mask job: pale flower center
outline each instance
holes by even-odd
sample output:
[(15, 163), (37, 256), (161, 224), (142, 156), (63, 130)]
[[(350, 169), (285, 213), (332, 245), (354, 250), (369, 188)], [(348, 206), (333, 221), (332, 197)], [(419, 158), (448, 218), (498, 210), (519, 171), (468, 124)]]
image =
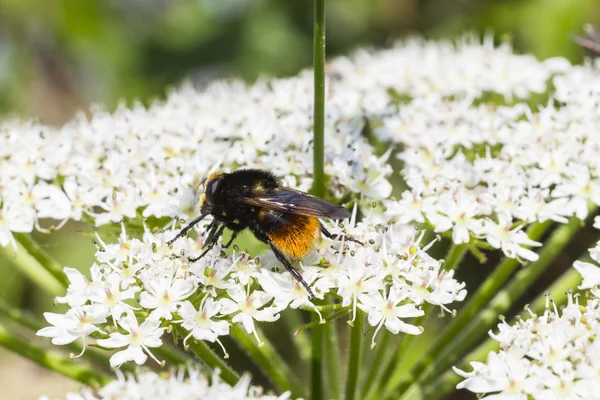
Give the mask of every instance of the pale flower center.
[(390, 300), (388, 300), (386, 304), (383, 308), (381, 312), (384, 319), (388, 319), (396, 317), (395, 304)]
[(130, 333), (131, 341), (131, 345), (134, 346), (141, 347), (144, 343), (145, 336), (144, 331), (138, 328), (133, 328)]
[(204, 310), (195, 314), (195, 322), (198, 327), (202, 327), (202, 328), (210, 326), (211, 321), (207, 318), (207, 314), (206, 310)]

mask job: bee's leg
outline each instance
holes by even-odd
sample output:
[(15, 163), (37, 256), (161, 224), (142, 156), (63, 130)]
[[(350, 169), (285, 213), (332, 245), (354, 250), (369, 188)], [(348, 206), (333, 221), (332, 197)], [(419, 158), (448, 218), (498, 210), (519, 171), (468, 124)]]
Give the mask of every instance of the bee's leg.
[(233, 231), (232, 235), (228, 242), (222, 247), (226, 248), (230, 248), (229, 247), (235, 239), (241, 230), (237, 230), (239, 231)]
[(361, 245), (365, 245), (362, 242), (348, 235), (343, 235), (333, 234), (326, 229), (323, 225), (324, 224), (320, 224), (320, 228), (323, 235), (328, 238), (334, 240), (338, 240), (340, 241), (345, 239), (346, 240), (351, 241), (357, 243)]
[(228, 242), (222, 247), (226, 248), (230, 248), (229, 247), (238, 235), (242, 230), (246, 229), (246, 225), (234, 222), (227, 222), (226, 225), (227, 228), (232, 231), (232, 235)]
[(167, 242), (167, 245), (171, 245), (173, 243), (178, 239), (186, 235), (189, 230), (197, 224), (208, 215), (208, 213), (204, 213), (194, 219), (187, 225), (183, 228), (181, 230), (177, 235)]
[(188, 258), (189, 262), (196, 262), (207, 254), (214, 246), (217, 243), (218, 239), (222, 234), (225, 227), (223, 224), (219, 225), (218, 223), (215, 223), (210, 231), (206, 242), (204, 246), (206, 248), (201, 255), (195, 258)]
[(279, 261), (280, 261), (296, 280), (300, 282), (306, 289), (308, 293), (310, 298), (316, 298), (311, 288), (303, 278), (299, 271), (293, 267), (289, 261), (283, 253), (269, 240), (268, 243)]

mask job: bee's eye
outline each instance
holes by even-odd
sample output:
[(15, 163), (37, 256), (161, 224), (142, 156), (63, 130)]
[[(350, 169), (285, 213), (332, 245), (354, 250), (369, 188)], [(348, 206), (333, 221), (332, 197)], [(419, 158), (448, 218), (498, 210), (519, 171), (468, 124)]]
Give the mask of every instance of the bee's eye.
[(216, 192), (217, 189), (219, 185), (220, 179), (216, 178), (217, 179), (213, 179), (207, 183), (205, 191), (205, 197), (208, 204), (211, 205), (213, 204), (213, 196)]

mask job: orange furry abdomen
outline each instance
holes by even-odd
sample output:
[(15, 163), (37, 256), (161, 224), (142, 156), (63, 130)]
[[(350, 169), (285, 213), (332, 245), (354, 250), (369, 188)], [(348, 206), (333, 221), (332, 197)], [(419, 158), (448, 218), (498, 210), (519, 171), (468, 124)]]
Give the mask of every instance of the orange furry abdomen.
[(315, 240), (320, 234), (320, 226), (319, 222), (316, 218), (306, 216), (289, 214), (284, 217), (289, 223), (282, 225), (280, 229), (268, 233), (268, 237), (277, 248), (290, 257), (297, 259), (301, 259), (312, 250)]

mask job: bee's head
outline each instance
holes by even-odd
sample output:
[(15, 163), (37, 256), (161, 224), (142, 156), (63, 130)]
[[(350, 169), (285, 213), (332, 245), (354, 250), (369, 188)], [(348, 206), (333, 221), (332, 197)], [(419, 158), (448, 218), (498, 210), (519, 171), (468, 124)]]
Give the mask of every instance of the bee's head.
[(219, 190), (221, 181), (224, 174), (220, 171), (216, 171), (211, 173), (207, 178), (203, 180), (202, 184), (204, 184), (204, 190), (201, 196), (200, 195), (199, 207), (202, 212), (208, 211), (213, 207), (214, 197), (215, 193)]

